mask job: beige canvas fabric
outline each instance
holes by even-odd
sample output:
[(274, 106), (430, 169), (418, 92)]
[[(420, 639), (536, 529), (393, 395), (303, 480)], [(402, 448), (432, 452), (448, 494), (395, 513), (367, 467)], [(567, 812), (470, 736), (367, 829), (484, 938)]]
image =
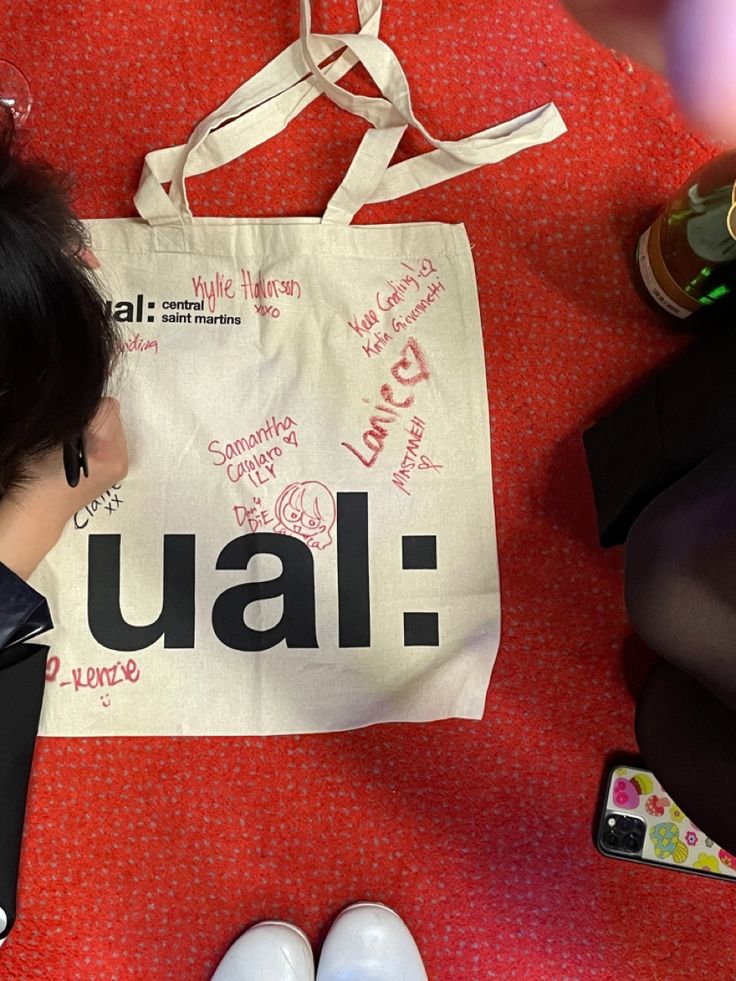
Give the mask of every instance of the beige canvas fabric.
[[(350, 223), (363, 204), (393, 199), (558, 137), (565, 128), (553, 104), (454, 143), (435, 139), (413, 115), (406, 78), (394, 54), (377, 36), (382, 4), (376, 0), (360, 2), (361, 33), (331, 37), (311, 33), (309, 0), (301, 0), (301, 37), (195, 128), (187, 144), (148, 154), (135, 200), (141, 218), (89, 221), (103, 287), (126, 336), (126, 350), (116, 387), (130, 447), (130, 476), (78, 515), (32, 582), (49, 597), (55, 623), (41, 731), (44, 735), (261, 734), (339, 730), (385, 721), (481, 717), (499, 641), (500, 609), (484, 352), (472, 257), (464, 227), (433, 222), (362, 226)], [(186, 196), (186, 177), (214, 169), (279, 132), (320, 94), (371, 122), (356, 157), (321, 219), (193, 218)], [(384, 97), (356, 97), (336, 84), (358, 60), (368, 69)], [(418, 127), (434, 149), (424, 155), (391, 166), (394, 151), (408, 125)], [(324, 71), (318, 65), (341, 48), (344, 53)]]

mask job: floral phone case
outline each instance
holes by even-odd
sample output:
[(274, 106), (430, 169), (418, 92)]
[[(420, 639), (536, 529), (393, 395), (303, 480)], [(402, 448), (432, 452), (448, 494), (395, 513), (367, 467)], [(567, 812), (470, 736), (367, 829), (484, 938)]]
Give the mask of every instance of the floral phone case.
[(678, 870), (736, 880), (736, 858), (708, 838), (677, 806), (650, 771), (620, 765), (610, 771), (595, 843), (601, 853), (607, 856), (669, 867)]

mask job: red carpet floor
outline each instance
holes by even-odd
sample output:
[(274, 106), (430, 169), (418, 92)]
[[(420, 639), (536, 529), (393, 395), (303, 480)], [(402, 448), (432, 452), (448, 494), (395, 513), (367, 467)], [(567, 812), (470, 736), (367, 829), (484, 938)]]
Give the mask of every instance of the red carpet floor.
[[(733, 932), (736, 892), (725, 883), (603, 859), (592, 848), (591, 827), (604, 761), (611, 750), (634, 750), (632, 694), (646, 654), (631, 638), (621, 599), (621, 553), (599, 550), (579, 433), (604, 405), (678, 346), (631, 290), (627, 268), (636, 236), (668, 193), (714, 149), (681, 123), (659, 81), (580, 35), (553, 0), (468, 0), (461, 4), (386, 1), (382, 36), (398, 51), (412, 84), (417, 115), (439, 136), (453, 139), (555, 99), (571, 131), (562, 140), (399, 202), (365, 210), (366, 222), (436, 219), (466, 223), (474, 247), (486, 341), (502, 583), (503, 638), (483, 721), (383, 726), (342, 734), (288, 738), (41, 740), (37, 751), (24, 848), (19, 923), (0, 955), (0, 976), (7, 981), (205, 981), (238, 932), (261, 917), (295, 920), (318, 945), (335, 913), (351, 900), (374, 897), (398, 908), (416, 935), (432, 979), (730, 979), (736, 977)], [(174, 3), (30, 0), (4, 4), (1, 54), (25, 67), (36, 95), (32, 132), (37, 149), (78, 176), (78, 209), (83, 216), (129, 216), (144, 151), (185, 140), (192, 124), (298, 35), (297, 0), (178, 0)], [(315, 214), (324, 207), (365, 127), (321, 100), (274, 143), (191, 185), (195, 214)], [(317, 3), (316, 26), (327, 31), (352, 30), (357, 20), (348, 0)]]

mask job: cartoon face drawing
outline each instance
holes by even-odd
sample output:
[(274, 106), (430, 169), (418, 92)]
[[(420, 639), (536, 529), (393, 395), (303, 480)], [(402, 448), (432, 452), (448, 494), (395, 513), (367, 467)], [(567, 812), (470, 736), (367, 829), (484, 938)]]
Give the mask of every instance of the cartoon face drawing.
[(329, 489), (319, 481), (304, 481), (290, 484), (282, 492), (276, 502), (274, 509), (277, 521), (274, 531), (279, 534), (295, 535), (303, 539), (310, 548), (323, 549), (332, 543), (331, 530), (334, 526), (336, 510), (334, 497)]

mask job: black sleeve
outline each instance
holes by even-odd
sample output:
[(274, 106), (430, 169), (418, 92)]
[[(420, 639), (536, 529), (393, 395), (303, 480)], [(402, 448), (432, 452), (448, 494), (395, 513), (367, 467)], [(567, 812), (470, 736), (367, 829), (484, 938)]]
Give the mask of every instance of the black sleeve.
[(732, 322), (708, 326), (706, 334), (691, 345), (672, 363), (644, 382), (637, 391), (585, 433), (583, 437), (596, 505), (600, 543), (605, 546), (623, 544), (635, 519), (657, 495), (697, 466), (712, 453), (736, 437), (736, 313)]
[(27, 643), (27, 639), (50, 629), (53, 625), (44, 598), (0, 563), (0, 945), (15, 923), (17, 882), (23, 827), (30, 774), (44, 691), (47, 646)]
[(8, 651), (0, 651), (0, 928), (0, 944), (12, 927), (16, 917), (16, 896), (20, 854), (27, 795), (34, 749), (44, 690), (47, 646), (20, 644)]

